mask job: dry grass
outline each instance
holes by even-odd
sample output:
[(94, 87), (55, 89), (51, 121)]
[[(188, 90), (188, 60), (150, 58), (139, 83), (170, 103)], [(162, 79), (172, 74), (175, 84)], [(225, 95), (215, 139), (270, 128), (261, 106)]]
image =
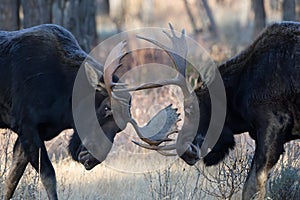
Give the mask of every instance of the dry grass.
[[(58, 194), (60, 199), (196, 199), (240, 199), (241, 191), (253, 152), (253, 142), (245, 135), (237, 137), (238, 144), (235, 150), (217, 167), (204, 168), (200, 161), (193, 167), (186, 165), (181, 159), (175, 158), (167, 159), (156, 153), (144, 150), (132, 144), (131, 139), (139, 140), (129, 125), (122, 133), (118, 134), (112, 150), (107, 160), (90, 171), (85, 171), (83, 166), (66, 157), (66, 142), (70, 133), (64, 134), (48, 145), (49, 153), (51, 157), (57, 152), (57, 143), (61, 157), (59, 160), (56, 154), (53, 163), (56, 173)], [(218, 4), (218, 0), (209, 1), (212, 7), (220, 35), (220, 41), (216, 42), (205, 33), (195, 38), (210, 54), (213, 59), (219, 63), (240, 51), (241, 47), (250, 41), (251, 31), (251, 14), (249, 2), (230, 0), (223, 1), (224, 5)], [(151, 91), (140, 91), (133, 99), (132, 115), (140, 125), (144, 124), (160, 109), (172, 103), (179, 108), (179, 112), (182, 113), (182, 95), (178, 89), (173, 87), (166, 87), (162, 89), (158, 89)], [(167, 22), (173, 23), (176, 31), (184, 27), (190, 34), (191, 28), (182, 1), (175, 1), (171, 4), (156, 0), (154, 2), (155, 8), (152, 20), (148, 23), (141, 23), (139, 10), (135, 9), (132, 13), (128, 13), (125, 21), (124, 30), (148, 26), (166, 27)], [(279, 192), (278, 187), (282, 184), (278, 178), (282, 178), (284, 169), (292, 169), (293, 177), (300, 178), (299, 171), (300, 167), (299, 158), (300, 147), (299, 142), (294, 142), (287, 145), (285, 153), (271, 175), (274, 184), (270, 183), (270, 196)], [(13, 199), (46, 199), (46, 192), (39, 182), (39, 177), (32, 167), (28, 166), (18, 186)], [(8, 173), (12, 154), (12, 147), (17, 135), (3, 129), (0, 135), (0, 199), (3, 194), (4, 183)], [(100, 26), (101, 30), (111, 29), (112, 21), (102, 18), (98, 18), (98, 23), (106, 22)], [(201, 20), (201, 13), (195, 13), (196, 18)], [(197, 0), (189, 0), (190, 5), (194, 5)], [(134, 4), (140, 0), (130, 0)], [(192, 12), (197, 12), (194, 7)], [(144, 98), (145, 93), (148, 98)]]
[[(236, 149), (219, 165), (214, 167), (205, 168), (200, 161), (196, 166), (191, 167), (187, 165), (180, 159), (174, 159), (171, 164), (166, 164), (164, 168), (158, 169), (154, 167), (148, 172), (134, 172), (131, 160), (131, 154), (125, 153), (116, 157), (111, 158), (117, 167), (113, 169), (111, 163), (104, 162), (90, 171), (86, 171), (81, 164), (75, 162), (68, 158), (53, 161), (58, 183), (58, 193), (60, 199), (166, 199), (240, 199), (241, 189), (250, 163), (248, 158), (252, 156), (252, 147), (248, 148), (241, 148), (242, 144), (238, 144)], [(275, 168), (273, 173), (271, 174), (273, 186), (270, 196), (273, 196), (276, 189), (282, 188), (282, 179), (278, 184), (278, 177), (285, 178), (285, 183), (289, 183), (295, 187), (299, 178), (299, 144), (295, 142), (289, 145), (288, 150), (288, 156), (285, 154)], [(13, 199), (46, 199), (46, 192), (39, 182), (39, 177), (32, 167), (28, 166), (18, 186)], [(135, 160), (135, 167), (141, 167), (138, 169), (146, 169), (158, 160), (157, 154), (152, 154), (147, 161), (143, 160)], [(4, 172), (5, 158), (5, 154), (1, 151), (0, 178), (0, 196), (3, 195), (3, 187), (5, 179), (7, 175), (7, 171)], [(281, 175), (288, 169), (292, 169), (294, 182), (290, 183), (290, 174), (283, 176)], [(236, 139), (239, 141), (249, 141), (246, 135)], [(299, 188), (291, 191), (296, 195), (299, 194)], [(7, 164), (10, 165), (10, 158)], [(9, 158), (12, 153), (8, 153)]]

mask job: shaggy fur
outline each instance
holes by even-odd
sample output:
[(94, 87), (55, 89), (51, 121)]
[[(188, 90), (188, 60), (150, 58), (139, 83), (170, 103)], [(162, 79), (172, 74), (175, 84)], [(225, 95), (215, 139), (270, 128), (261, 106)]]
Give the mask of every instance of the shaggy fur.
[[(60, 26), (54, 25), (42, 25), (18, 31), (8, 32), (0, 31), (0, 79), (0, 128), (9, 128), (18, 134), (18, 138), (15, 144), (13, 155), (13, 162), (6, 183), (4, 199), (10, 199), (28, 163), (29, 163), (39, 172), (39, 149), (41, 149), (41, 180), (47, 192), (49, 199), (57, 199), (55, 173), (46, 151), (44, 141), (52, 139), (65, 129), (70, 128), (75, 128), (73, 120), (72, 109), (72, 95), (73, 87), (76, 76), (81, 64), (85, 60), (100, 71), (103, 71), (103, 67), (87, 55), (79, 46), (72, 34)], [(78, 161), (78, 156), (80, 151), (85, 151), (85, 159), (81, 160), (84, 164), (86, 168), (90, 169), (100, 162), (91, 156), (82, 145), (77, 133), (75, 133), (71, 142), (72, 157)], [(119, 130), (111, 115), (100, 114), (107, 111), (105, 102), (99, 111), (98, 119), (101, 126), (104, 123), (110, 123), (104, 132), (109, 134), (112, 139)], [(96, 107), (108, 97), (103, 92), (97, 92), (96, 99)], [(86, 79), (82, 86), (92, 94), (94, 93), (94, 89)]]
[[(266, 28), (256, 40), (245, 50), (230, 60), (219, 66), (219, 70), (223, 79), (227, 97), (227, 110), (226, 119), (223, 130), (217, 143), (209, 154), (204, 157), (204, 163), (209, 166), (216, 164), (222, 160), (234, 146), (234, 140), (233, 135), (248, 132), (256, 143), (256, 149), (250, 172), (243, 190), (243, 199), (250, 199), (257, 191), (262, 199), (265, 193), (265, 184), (269, 170), (274, 166), (283, 150), (283, 143), (300, 138), (300, 38), (300, 23), (285, 22), (274, 24)], [(204, 139), (198, 139), (204, 137), (208, 128), (211, 109), (211, 105), (208, 90), (200, 88), (196, 90), (199, 101), (199, 105), (201, 112), (201, 118), (197, 134), (202, 136), (196, 137), (193, 143), (200, 147)], [(200, 158), (191, 158), (187, 157), (194, 154), (186, 154), (181, 157), (192, 165)]]

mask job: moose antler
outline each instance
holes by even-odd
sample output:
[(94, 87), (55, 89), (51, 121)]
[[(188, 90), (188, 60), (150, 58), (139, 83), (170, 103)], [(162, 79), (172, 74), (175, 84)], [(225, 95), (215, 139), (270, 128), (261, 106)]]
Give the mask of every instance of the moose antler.
[(186, 71), (186, 59), (188, 51), (188, 46), (186, 41), (184, 28), (182, 31), (180, 37), (176, 36), (173, 26), (169, 24), (171, 35), (167, 32), (163, 31), (166, 35), (172, 42), (172, 49), (152, 39), (139, 36), (136, 37), (147, 41), (156, 45), (164, 50), (168, 54), (172, 61), (177, 71), (177, 75), (173, 79), (169, 79), (165, 80), (142, 84), (136, 87), (131, 88), (127, 88), (117, 89), (113, 91), (130, 91), (161, 87), (165, 85), (176, 85), (180, 87), (183, 93), (184, 97), (184, 123), (179, 133), (175, 144), (168, 145), (162, 146), (158, 146), (160, 143), (147, 145), (136, 142), (134, 143), (144, 148), (157, 151), (160, 153), (170, 155), (170, 154), (163, 152), (167, 150), (172, 150), (176, 149), (178, 155), (182, 155), (187, 149), (193, 147), (192, 142), (197, 131), (197, 126), (195, 126), (199, 121), (199, 116), (197, 116), (199, 113), (199, 108), (197, 98), (193, 91), (190, 91), (188, 87), (185, 79)]
[(113, 76), (117, 69), (123, 65), (120, 62), (123, 57), (127, 54), (124, 50), (127, 44), (126, 41), (122, 41), (115, 46), (108, 56), (105, 63), (104, 68), (104, 81), (106, 89), (111, 98), (113, 94), (112, 89), (112, 87), (120, 85), (126, 85), (125, 83), (121, 83), (113, 82)]
[[(164, 155), (175, 155), (165, 152), (166, 151), (176, 149), (178, 156), (182, 155), (189, 148), (193, 148), (192, 142), (197, 132), (197, 126), (199, 123), (199, 108), (197, 98), (193, 91), (190, 91), (185, 80), (186, 62), (188, 47), (185, 36), (185, 31), (182, 30), (180, 38), (176, 36), (174, 29), (170, 23), (169, 25), (171, 34), (165, 31), (163, 31), (172, 43), (172, 47), (170, 48), (152, 39), (138, 36), (138, 38), (145, 40), (156, 45), (164, 50), (170, 57), (176, 69), (177, 73), (176, 77), (170, 79), (142, 84), (136, 87), (128, 88), (126, 84), (113, 82), (113, 74), (121, 65), (119, 62), (109, 66), (105, 65), (104, 79), (107, 90), (110, 94), (112, 107), (114, 107), (113, 112), (114, 117), (121, 129), (124, 129), (128, 122), (132, 124), (141, 140), (147, 143), (147, 144), (136, 142), (133, 143), (147, 149), (155, 150)], [(175, 109), (172, 109), (171, 106), (166, 107), (155, 116), (150, 121), (146, 126), (142, 128), (138, 126), (135, 120), (131, 117), (130, 110), (130, 97), (129, 91), (133, 91), (161, 87), (165, 85), (176, 85), (180, 87), (184, 96), (184, 123), (179, 133), (175, 144), (170, 144), (162, 146), (158, 146), (163, 142), (173, 141), (168, 136), (178, 130), (174, 126), (178, 120), (178, 115)], [(122, 58), (124, 55), (123, 49), (125, 45), (121, 43), (114, 48), (111, 53), (113, 58), (117, 57)], [(156, 121), (164, 121), (165, 123), (160, 131), (154, 131), (156, 126)], [(163, 116), (164, 112), (167, 120), (161, 120)], [(151, 133), (152, 136), (146, 136), (146, 133)]]
[(151, 146), (157, 146), (163, 142), (170, 141), (169, 135), (177, 132), (177, 128), (176, 123), (177, 123), (179, 114), (177, 114), (177, 109), (173, 109), (170, 105), (163, 109), (158, 113), (143, 127), (139, 127), (136, 121), (131, 117), (130, 108), (130, 103), (131, 97), (127, 89), (123, 89), (128, 84), (114, 82), (113, 79), (114, 74), (118, 68), (123, 64), (120, 63), (121, 59), (127, 54), (123, 51), (126, 45), (126, 42), (120, 42), (109, 54), (104, 67), (104, 81), (107, 92), (108, 91), (111, 101), (111, 105), (114, 118), (117, 123), (121, 129), (125, 128), (127, 123), (131, 123), (140, 139), (147, 143)]
[[(106, 71), (105, 76), (106, 84), (110, 89), (113, 104), (115, 103), (120, 110), (117, 115), (123, 125), (128, 122), (132, 124), (141, 140), (148, 144), (145, 144), (133, 141), (136, 144), (144, 148), (155, 150), (164, 155), (175, 155), (164, 152), (168, 150), (178, 150), (178, 140), (176, 145), (174, 144), (159, 146), (162, 142), (172, 141), (168, 136), (174, 132), (178, 132), (177, 128), (173, 128), (178, 120), (177, 110), (173, 109), (169, 106), (164, 109), (154, 116), (146, 126), (142, 128), (138, 126), (135, 120), (131, 116), (130, 111), (130, 98), (128, 95), (128, 91), (133, 91), (154, 88), (161, 87), (165, 85), (176, 85), (180, 87), (183, 93), (184, 97), (185, 119), (185, 123), (181, 130), (181, 131), (191, 131), (191, 124), (196, 120), (190, 119), (194, 117), (193, 110), (195, 106), (195, 96), (192, 95), (187, 86), (185, 78), (186, 64), (186, 59), (188, 48), (185, 36), (185, 31), (182, 30), (180, 38), (176, 36), (174, 29), (170, 23), (169, 26), (172, 34), (165, 31), (163, 31), (172, 43), (172, 47), (170, 48), (152, 39), (139, 36), (136, 37), (140, 38), (154, 44), (163, 49), (170, 57), (176, 69), (177, 73), (176, 77), (170, 79), (142, 84), (136, 87), (128, 88), (126, 84), (119, 84), (111, 82), (113, 74), (120, 64), (116, 64)], [(145, 133), (153, 133), (157, 122), (162, 122), (163, 113), (165, 113), (166, 119), (162, 129), (155, 134), (147, 137)], [(117, 49), (122, 46), (117, 46), (116, 49)], [(188, 140), (183, 140), (184, 142)]]

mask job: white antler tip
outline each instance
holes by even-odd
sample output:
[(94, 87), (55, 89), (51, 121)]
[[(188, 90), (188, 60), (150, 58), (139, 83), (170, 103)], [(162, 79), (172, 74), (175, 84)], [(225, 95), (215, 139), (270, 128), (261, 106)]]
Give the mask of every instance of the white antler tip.
[(181, 31), (182, 35), (185, 35), (185, 29), (182, 29), (182, 33)]

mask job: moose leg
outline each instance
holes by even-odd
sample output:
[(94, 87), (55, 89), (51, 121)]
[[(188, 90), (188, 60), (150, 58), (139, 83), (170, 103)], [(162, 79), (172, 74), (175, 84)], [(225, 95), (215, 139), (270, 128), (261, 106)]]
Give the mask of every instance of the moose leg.
[(44, 143), (43, 144), (40, 148), (36, 150), (29, 160), (30, 163), (40, 175), (43, 185), (46, 190), (49, 200), (56, 200), (58, 199), (56, 191), (56, 181), (55, 172), (51, 162), (48, 156)]
[(251, 165), (250, 171), (249, 172), (245, 183), (243, 189), (243, 198), (241, 199), (246, 200), (251, 199), (252, 196), (257, 192), (256, 185), (256, 169), (255, 158), (255, 154), (254, 156)]
[(33, 126), (29, 126), (29, 123), (23, 123), (25, 124), (19, 132), (20, 133), (19, 135), (21, 143), (25, 152), (28, 156), (28, 160), (38, 173), (40, 173), (41, 180), (46, 191), (48, 196), (49, 200), (56, 200), (58, 199), (56, 189), (56, 181), (55, 172), (51, 162), (48, 156), (44, 142), (41, 139), (39, 135), (37, 130), (31, 127), (35, 127)]
[(7, 200), (11, 198), (16, 188), (18, 183), (24, 172), (28, 163), (28, 159), (21, 145), (19, 138), (18, 138), (15, 143), (13, 150), (13, 159), (9, 174), (7, 179), (5, 183), (5, 186), (4, 199)]
[[(269, 112), (268, 115), (260, 119), (257, 129), (256, 138), (256, 148), (250, 171), (245, 184), (243, 191), (243, 199), (250, 199), (254, 197), (254, 195), (258, 195), (257, 198), (260, 199), (264, 199), (265, 194), (266, 190), (265, 186), (268, 178), (268, 173), (277, 162), (279, 158), (283, 151), (283, 148), (286, 132), (291, 130), (291, 121), (289, 115), (282, 112)], [(263, 112), (267, 113), (266, 111)]]

